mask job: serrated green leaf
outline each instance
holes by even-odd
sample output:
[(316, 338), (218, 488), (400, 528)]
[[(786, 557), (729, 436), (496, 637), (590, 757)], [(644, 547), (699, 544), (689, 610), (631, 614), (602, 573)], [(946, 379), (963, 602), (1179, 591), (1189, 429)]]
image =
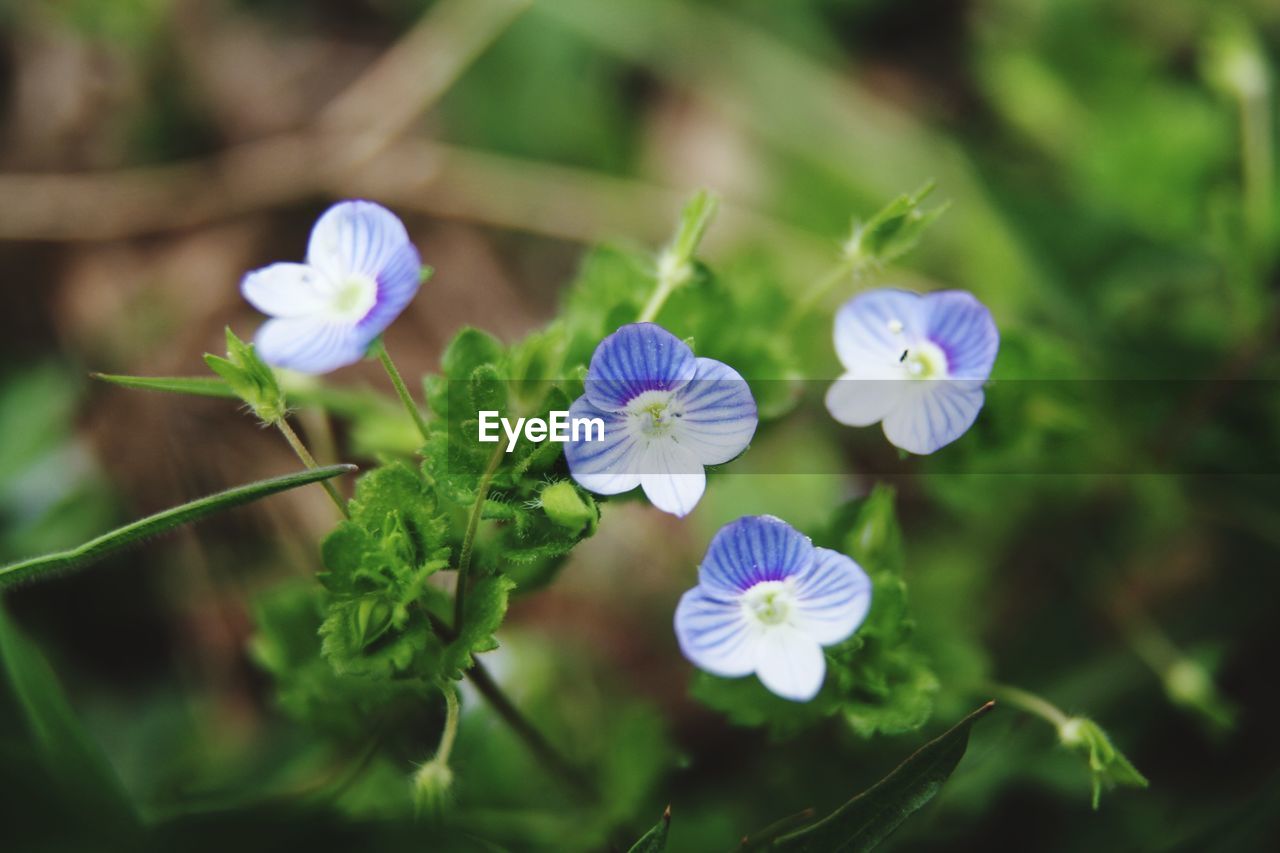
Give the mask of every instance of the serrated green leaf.
[(123, 526), (72, 549), (16, 562), (0, 568), (0, 590), (19, 584), (44, 578), (62, 572), (85, 567), (119, 550), (151, 537), (218, 512), (236, 507), (277, 493), (324, 480), (357, 470), (356, 466), (343, 464), (328, 466), (263, 480), (237, 487), (166, 510)]
[(472, 664), (474, 654), (490, 651), (498, 647), (498, 642), (493, 635), (504, 620), (508, 605), (510, 591), (515, 587), (514, 581), (504, 576), (488, 576), (477, 579), (466, 598), (461, 631), (447, 646), (442, 657), (441, 676), (447, 679), (459, 679)]
[(668, 806), (658, 823), (651, 828), (629, 849), (628, 853), (662, 853), (666, 848), (669, 834), (671, 818), (671, 810)]
[(957, 766), (967, 748), (970, 731), (974, 723), (994, 707), (994, 703), (987, 703), (939, 737), (924, 746), (883, 779), (817, 823), (777, 839), (770, 849), (824, 853), (860, 853), (874, 848), (935, 796)]
[(468, 380), (478, 368), (484, 365), (497, 365), (502, 361), (504, 352), (501, 342), (491, 335), (473, 327), (466, 327), (460, 331), (448, 345), (441, 357), (441, 371), (450, 380)]

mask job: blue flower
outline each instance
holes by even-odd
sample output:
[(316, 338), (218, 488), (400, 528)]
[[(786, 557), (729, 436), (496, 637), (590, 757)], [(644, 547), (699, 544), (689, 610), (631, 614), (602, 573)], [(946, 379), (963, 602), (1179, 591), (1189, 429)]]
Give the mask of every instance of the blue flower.
[(708, 358), (696, 358), (688, 345), (655, 323), (628, 324), (603, 340), (594, 352), (585, 382), (585, 393), (570, 406), (570, 418), (601, 419), (604, 436), (585, 432), (564, 446), (572, 477), (589, 491), (609, 495), (628, 491), (639, 485), (656, 508), (680, 516), (688, 515), (706, 490), (704, 466), (728, 462), (746, 449), (758, 424), (756, 403), (745, 380), (729, 366)]
[(310, 235), (306, 263), (276, 263), (246, 274), (241, 285), (242, 294), (255, 308), (271, 316), (254, 337), (256, 349), (269, 364), (314, 374), (325, 373), (361, 360), (369, 347), (410, 302), (420, 285), (420, 258), (399, 218), (384, 208), (369, 201), (344, 201), (330, 207), (317, 221)]
[(698, 667), (721, 677), (740, 677), (755, 673), (768, 690), (791, 701), (809, 701), (820, 691), (825, 675), (825, 658), (822, 648), (845, 640), (863, 623), (871, 603), (871, 584), (867, 575), (851, 558), (830, 549), (814, 547), (808, 538), (780, 519), (770, 516), (749, 516), (726, 525), (715, 536), (699, 569), (699, 585), (684, 594), (675, 612), (675, 631), (683, 654)]
[(972, 295), (962, 291), (944, 291), (923, 295), (895, 289), (881, 289), (858, 295), (845, 304), (836, 315), (834, 332), (835, 348), (846, 373), (827, 390), (826, 405), (835, 420), (850, 426), (868, 426), (880, 421), (890, 443), (914, 454), (929, 454), (959, 438), (972, 426), (984, 401), (983, 386), (991, 372), (999, 344), (999, 335), (989, 310)]

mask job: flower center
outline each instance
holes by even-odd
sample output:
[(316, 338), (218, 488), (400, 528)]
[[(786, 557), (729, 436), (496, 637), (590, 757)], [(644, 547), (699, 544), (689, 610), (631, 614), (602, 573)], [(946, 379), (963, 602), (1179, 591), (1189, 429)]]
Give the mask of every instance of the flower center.
[(749, 588), (742, 596), (742, 605), (748, 614), (764, 626), (775, 626), (787, 621), (794, 605), (794, 595), (789, 585), (784, 581), (762, 581)]
[(340, 319), (353, 322), (361, 319), (373, 308), (377, 301), (377, 283), (372, 277), (356, 274), (352, 274), (338, 282), (331, 293), (330, 311)]
[(675, 405), (670, 391), (654, 391), (642, 392), (628, 403), (627, 410), (634, 428), (645, 438), (660, 438), (669, 434), (673, 428), (675, 419), (681, 416)]
[(924, 340), (916, 343), (903, 351), (900, 360), (908, 377), (914, 379), (932, 379), (947, 378), (947, 358), (942, 349), (930, 341)]

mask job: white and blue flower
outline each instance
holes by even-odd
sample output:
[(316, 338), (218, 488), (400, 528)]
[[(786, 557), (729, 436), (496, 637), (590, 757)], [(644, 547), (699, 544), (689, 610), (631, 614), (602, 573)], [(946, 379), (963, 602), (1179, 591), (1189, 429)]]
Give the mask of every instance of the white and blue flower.
[(684, 594), (675, 612), (675, 630), (682, 653), (699, 668), (721, 677), (742, 677), (755, 673), (768, 690), (792, 701), (809, 701), (819, 692), (826, 674), (824, 647), (842, 642), (854, 633), (866, 617), (871, 601), (871, 580), (851, 558), (830, 549), (814, 547), (809, 539), (782, 520), (771, 516), (749, 516), (728, 524), (716, 534), (698, 571), (699, 584)]
[(746, 450), (758, 425), (757, 407), (746, 381), (725, 363), (695, 356), (689, 346), (655, 323), (638, 323), (622, 327), (599, 344), (592, 357), (585, 383), (585, 393), (571, 405), (570, 418), (600, 418), (604, 424), (603, 440), (581, 440), (566, 442), (565, 453), (573, 478), (586, 489), (604, 495), (620, 494), (640, 486), (656, 508), (682, 517), (692, 511), (705, 490), (705, 466), (727, 462)]
[(826, 393), (826, 406), (836, 420), (849, 426), (868, 426), (881, 421), (886, 438), (894, 445), (914, 454), (929, 454), (961, 437), (974, 422), (984, 402), (983, 386), (990, 375), (999, 345), (999, 334), (989, 310), (971, 294), (961, 291), (943, 291), (923, 295), (895, 289), (881, 289), (858, 295), (841, 307), (835, 319), (834, 338), (837, 354), (846, 372)]
[(372, 343), (410, 303), (420, 284), (420, 258), (399, 218), (380, 205), (366, 201), (344, 201), (330, 207), (317, 221), (311, 232), (305, 263), (276, 263), (246, 274), (241, 285), (242, 294), (256, 308), (271, 317), (254, 337), (257, 351), (269, 364), (313, 374), (325, 373), (361, 360)]

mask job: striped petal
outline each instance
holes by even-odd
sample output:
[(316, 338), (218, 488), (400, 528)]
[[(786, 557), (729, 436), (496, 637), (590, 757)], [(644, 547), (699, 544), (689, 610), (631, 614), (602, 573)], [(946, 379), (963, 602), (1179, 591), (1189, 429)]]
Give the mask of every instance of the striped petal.
[(909, 383), (910, 391), (899, 405), (883, 419), (883, 429), (888, 440), (897, 447), (917, 455), (927, 455), (956, 440), (972, 426), (984, 402), (982, 380), (954, 379), (936, 379)]
[(786, 625), (779, 625), (768, 630), (756, 645), (756, 672), (764, 686), (780, 697), (799, 702), (809, 701), (819, 692), (825, 677), (825, 657), (818, 642), (803, 631)]
[(902, 352), (924, 336), (925, 322), (922, 297), (916, 293), (895, 289), (880, 289), (861, 294), (848, 301), (838, 310), (834, 325), (834, 343), (838, 357), (846, 370), (865, 369), (872, 366), (897, 364)]
[(311, 317), (269, 319), (258, 331), (255, 338), (256, 349), (266, 362), (275, 366), (313, 374), (321, 374), (359, 361), (364, 355), (369, 343), (351, 326)]
[(660, 510), (682, 517), (691, 513), (705, 491), (706, 478), (703, 466), (690, 450), (686, 449), (669, 437), (648, 441), (641, 463), (640, 484), (651, 503)]
[(588, 401), (585, 396), (577, 399), (570, 407), (570, 418), (601, 418), (604, 423), (604, 437), (601, 441), (571, 440), (564, 445), (565, 456), (572, 476), (583, 487), (598, 494), (611, 495), (629, 491), (639, 485), (643, 450), (629, 429), (625, 413), (599, 410)]
[(990, 375), (999, 346), (999, 334), (990, 311), (970, 293), (952, 290), (932, 293), (923, 297), (923, 329), (925, 336), (943, 350), (948, 360), (948, 377), (968, 379), (985, 379)]
[(812, 562), (814, 549), (809, 539), (782, 520), (772, 516), (746, 516), (726, 525), (717, 532), (699, 569), (699, 584), (714, 595), (737, 596), (761, 581), (781, 580), (808, 570)]
[(753, 673), (756, 667), (756, 648), (761, 630), (749, 621), (741, 606), (736, 600), (719, 598), (708, 595), (703, 589), (696, 587), (683, 595), (676, 609), (674, 620), (675, 631), (681, 651), (688, 660), (701, 669), (721, 677), (740, 677)]
[(262, 313), (277, 317), (300, 317), (318, 313), (327, 309), (330, 285), (323, 273), (309, 265), (293, 263), (276, 263), (248, 273), (241, 282), (241, 291), (246, 300)]
[(814, 561), (810, 568), (795, 578), (796, 612), (791, 623), (823, 646), (838, 643), (848, 638), (865, 620), (871, 601), (871, 582), (865, 572), (850, 558), (838, 552), (824, 548), (814, 548)]
[(709, 358), (697, 358), (697, 372), (692, 381), (677, 392), (674, 399), (678, 412), (678, 424), (673, 432), (674, 437), (704, 465), (721, 464), (735, 458), (746, 449), (755, 433), (758, 423), (757, 407), (747, 382), (734, 370), (724, 363)]
[(412, 248), (406, 229), (400, 220), (387, 209), (373, 202), (356, 200), (340, 202), (330, 207), (317, 221), (311, 233), (306, 262), (322, 271), (336, 282), (354, 274), (376, 278), (401, 256), (406, 245)]
[(616, 412), (638, 395), (647, 391), (669, 391), (682, 387), (695, 377), (697, 362), (690, 348), (682, 341), (658, 325), (651, 323), (639, 323), (624, 326), (601, 342), (593, 354), (585, 383), (585, 395), (597, 408)]

